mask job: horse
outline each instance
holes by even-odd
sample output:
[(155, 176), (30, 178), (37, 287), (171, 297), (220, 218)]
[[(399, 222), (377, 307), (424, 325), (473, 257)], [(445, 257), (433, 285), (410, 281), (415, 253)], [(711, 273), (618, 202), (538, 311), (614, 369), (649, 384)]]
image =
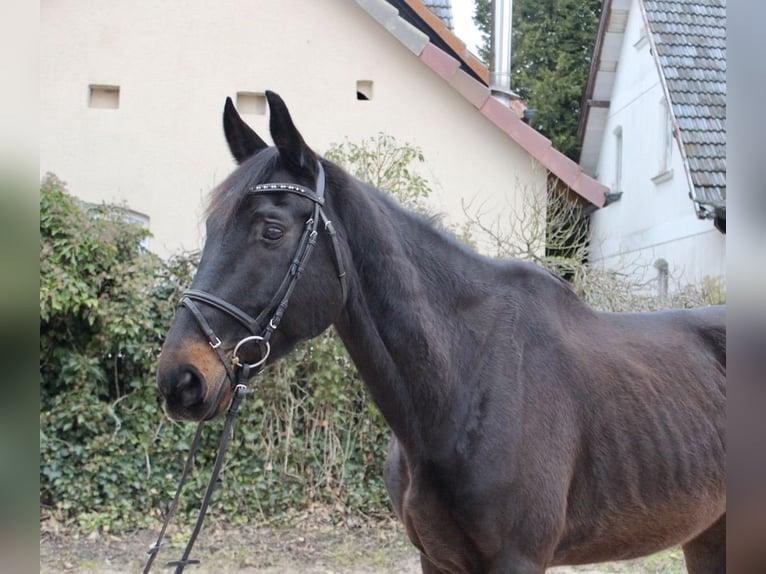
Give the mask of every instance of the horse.
[(642, 313), (614, 313), (591, 310), (561, 278), (528, 261), (488, 259), (462, 244), (438, 224), (397, 204), (392, 198), (315, 153), (305, 142), (280, 95), (267, 91), (271, 147), (244, 122), (228, 97), (223, 112), (223, 129), (237, 168), (212, 191), (206, 213), (206, 237), (198, 270), (171, 323), (158, 362), (157, 382), (167, 416), (179, 420), (209, 420), (223, 413), (235, 387), (233, 367), (254, 367), (247, 377), (288, 354), (298, 344), (334, 326), (393, 435), (383, 472), (393, 509), (418, 551), (423, 573), (541, 573), (550, 567), (637, 558), (680, 544), (690, 574), (725, 572), (725, 426), (726, 332), (724, 307)]

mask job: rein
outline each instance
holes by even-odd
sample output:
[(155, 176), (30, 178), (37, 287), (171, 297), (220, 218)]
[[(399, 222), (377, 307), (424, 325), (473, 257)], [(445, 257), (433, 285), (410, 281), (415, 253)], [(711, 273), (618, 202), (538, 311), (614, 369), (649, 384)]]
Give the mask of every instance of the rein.
[[(189, 310), (223, 365), (234, 392), (228, 408), (216, 458), (194, 528), (181, 558), (166, 562), (166, 567), (175, 567), (175, 574), (181, 574), (187, 565), (199, 564), (199, 560), (190, 558), (191, 552), (202, 525), (231, 438), (234, 420), (247, 390), (249, 380), (261, 372), (270, 354), (270, 339), (278, 327), (295, 287), (316, 244), (320, 219), (324, 224), (324, 228), (331, 239), (338, 277), (341, 284), (342, 301), (346, 301), (347, 293), (346, 275), (335, 229), (324, 211), (325, 174), (322, 165), (318, 161), (318, 172), (315, 191), (302, 185), (283, 183), (271, 183), (255, 185), (248, 188), (248, 194), (263, 194), (292, 193), (310, 200), (314, 203), (313, 214), (306, 222), (293, 259), (280, 285), (268, 305), (254, 318), (236, 306), (213, 294), (200, 290), (189, 289), (184, 292), (179, 305)], [(193, 464), (194, 457), (198, 449), (203, 427), (216, 411), (225, 387), (223, 381), (208, 413), (198, 425), (183, 469), (175, 495), (159, 533), (156, 543), (147, 550), (149, 556), (143, 572), (148, 574), (159, 552), (168, 526), (176, 510), (184, 483)], [(241, 324), (251, 333), (237, 343), (230, 358), (222, 349), (222, 341), (216, 334), (200, 310), (198, 303), (204, 304), (226, 314)], [(261, 351), (260, 359), (252, 363), (243, 362), (237, 354), (244, 344), (258, 344)]]

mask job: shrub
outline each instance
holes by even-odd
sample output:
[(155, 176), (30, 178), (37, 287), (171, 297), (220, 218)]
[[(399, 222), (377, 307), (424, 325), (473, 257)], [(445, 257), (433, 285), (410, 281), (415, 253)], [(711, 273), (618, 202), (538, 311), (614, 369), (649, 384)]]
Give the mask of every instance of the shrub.
[(680, 278), (669, 277), (672, 283), (664, 297), (658, 295), (656, 286), (642, 281), (639, 266), (626, 264), (617, 269), (601, 268), (588, 263), (591, 242), (588, 219), (581, 206), (565, 196), (565, 188), (556, 178), (550, 178), (544, 201), (533, 199), (535, 195), (521, 191), (525, 200), (521, 209), (509, 215), (506, 221), (468, 205), (462, 206), (467, 220), (467, 234), (469, 238), (475, 233), (480, 233), (493, 248), (493, 256), (500, 258), (515, 258), (534, 262), (565, 279), (586, 303), (598, 310), (621, 312), (653, 311), (670, 308), (687, 308), (726, 303), (726, 285), (723, 277), (706, 277), (699, 284), (682, 283)]
[(332, 144), (325, 155), (330, 160), (338, 164), (359, 179), (387, 192), (397, 199), (402, 204), (425, 215), (426, 211), (423, 201), (428, 198), (431, 192), (428, 182), (417, 170), (416, 165), (424, 163), (425, 159), (421, 149), (406, 142), (401, 144), (392, 136), (380, 132), (377, 136), (366, 138), (358, 143), (346, 140), (342, 143)]
[[(141, 247), (148, 231), (127, 222), (122, 209), (114, 206), (90, 206), (70, 196), (61, 182), (49, 174), (40, 189), (40, 397), (41, 503), (62, 520), (75, 520), (88, 527), (101, 523), (115, 528), (132, 526), (141, 521), (134, 510), (159, 506), (167, 489), (167, 480), (156, 470), (164, 465), (152, 460), (152, 450), (163, 424), (157, 392), (153, 388), (152, 373), (164, 333), (178, 298), (178, 284), (188, 281), (194, 258), (178, 258), (166, 263)], [(187, 430), (179, 425), (168, 425), (173, 433), (165, 435), (167, 446), (178, 444)], [(174, 457), (168, 457), (168, 473)]]
[[(117, 530), (156, 525), (172, 497), (195, 427), (165, 419), (154, 381), (155, 363), (182, 289), (189, 284), (196, 268), (197, 254), (180, 255), (165, 262), (142, 247), (148, 232), (127, 221), (121, 207), (87, 205), (68, 194), (63, 183), (50, 174), (41, 185), (40, 204), (40, 362), (41, 394), (40, 427), (40, 495), (43, 517), (87, 530)], [(389, 433), (379, 412), (373, 407), (338, 337), (331, 331), (298, 347), (295, 353), (255, 379), (238, 418), (226, 462), (207, 519), (213, 521), (269, 521), (319, 507), (331, 507), (336, 515), (352, 514), (381, 515), (391, 512), (381, 474)], [(196, 514), (217, 447), (222, 421), (209, 423), (179, 508), (179, 522)], [(422, 182), (416, 181), (413, 194), (423, 196)], [(413, 161), (411, 152), (394, 161)]]

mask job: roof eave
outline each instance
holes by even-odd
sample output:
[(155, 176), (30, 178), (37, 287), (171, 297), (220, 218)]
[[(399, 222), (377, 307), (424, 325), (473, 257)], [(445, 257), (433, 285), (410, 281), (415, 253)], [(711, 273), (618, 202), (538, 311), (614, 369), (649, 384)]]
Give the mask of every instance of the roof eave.
[(592, 103), (594, 86), (599, 66), (605, 33), (607, 28), (608, 16), (611, 6), (611, 0), (602, 0), (602, 5), (601, 14), (586, 84), (581, 105), (581, 112), (578, 124), (577, 135), (579, 146), (582, 146), (585, 133), (585, 129), (588, 119)]

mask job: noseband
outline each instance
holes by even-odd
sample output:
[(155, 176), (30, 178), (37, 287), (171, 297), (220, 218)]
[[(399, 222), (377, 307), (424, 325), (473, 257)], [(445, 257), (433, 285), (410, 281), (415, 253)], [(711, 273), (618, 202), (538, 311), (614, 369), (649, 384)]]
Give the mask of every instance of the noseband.
[[(316, 191), (300, 185), (289, 183), (269, 183), (255, 185), (248, 188), (247, 194), (269, 194), (292, 193), (312, 201), (314, 205), (313, 213), (306, 222), (294, 256), (286, 273), (268, 305), (254, 318), (240, 308), (213, 294), (200, 290), (189, 289), (184, 292), (179, 305), (189, 310), (223, 365), (234, 392), (228, 410), (218, 451), (212, 472), (194, 529), (181, 559), (168, 562), (166, 566), (176, 566), (175, 574), (181, 574), (186, 565), (200, 562), (189, 558), (193, 545), (200, 530), (226, 452), (234, 418), (246, 391), (249, 379), (262, 371), (270, 354), (270, 340), (280, 323), (298, 280), (303, 272), (317, 241), (320, 220), (331, 240), (336, 266), (341, 287), (341, 301), (345, 303), (347, 295), (346, 275), (335, 228), (323, 209), (325, 190), (325, 174), (321, 163), (317, 161), (318, 169)], [(148, 551), (150, 556), (144, 570), (145, 574), (149, 572), (159, 550), (167, 527), (175, 511), (185, 479), (192, 465), (194, 455), (198, 447), (204, 421), (214, 415), (226, 386), (221, 383), (208, 413), (199, 424), (172, 503), (162, 527), (157, 541)], [(231, 357), (227, 357), (222, 347), (222, 340), (214, 331), (200, 309), (198, 303), (204, 304), (226, 314), (245, 327), (250, 334), (239, 341), (234, 347)], [(255, 343), (261, 347), (261, 357), (251, 364), (240, 360), (238, 353), (243, 346)]]

